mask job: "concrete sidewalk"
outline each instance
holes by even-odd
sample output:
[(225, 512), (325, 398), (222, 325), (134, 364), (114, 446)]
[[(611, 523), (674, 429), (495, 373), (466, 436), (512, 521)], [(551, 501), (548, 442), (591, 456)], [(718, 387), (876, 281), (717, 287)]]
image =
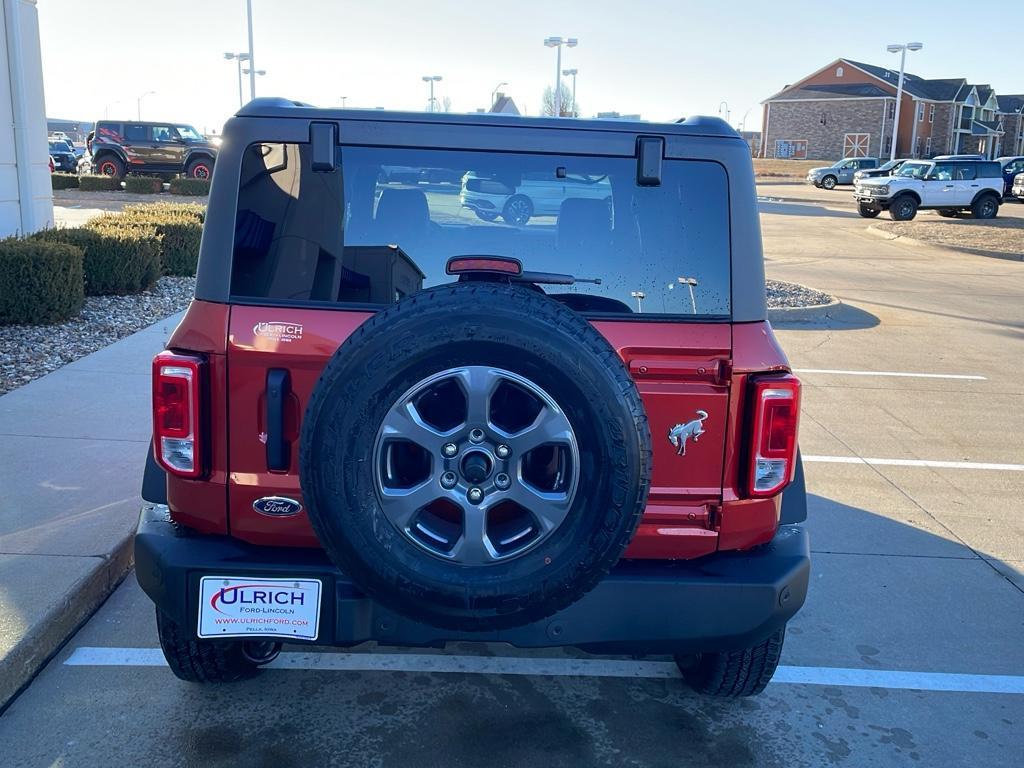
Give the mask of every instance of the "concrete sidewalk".
[(0, 397), (0, 705), (1, 709), (113, 590), (131, 567), (131, 537), (138, 519), (141, 480), (151, 428), (149, 363), (180, 319), (180, 313)]

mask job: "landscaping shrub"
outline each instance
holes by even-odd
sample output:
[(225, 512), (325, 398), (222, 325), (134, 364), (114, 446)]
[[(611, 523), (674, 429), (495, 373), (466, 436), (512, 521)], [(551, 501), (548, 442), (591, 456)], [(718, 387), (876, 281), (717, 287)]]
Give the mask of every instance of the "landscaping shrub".
[(163, 188), (163, 181), (161, 178), (149, 176), (128, 176), (125, 180), (125, 191), (130, 193), (145, 194), (154, 194), (162, 192)]
[(160, 276), (160, 239), (154, 227), (123, 222), (116, 213), (99, 217), (83, 227), (45, 230), (32, 236), (35, 241), (66, 243), (80, 248), (82, 252), (86, 295), (122, 295), (141, 292), (152, 287)]
[(83, 305), (83, 255), (81, 250), (66, 243), (12, 239), (0, 240), (0, 324), (44, 324), (67, 320), (77, 315)]
[(179, 276), (194, 276), (196, 272), (205, 209), (198, 204), (159, 203), (130, 206), (125, 208), (121, 215), (128, 222), (155, 227), (161, 239), (161, 264), (163, 274)]
[(170, 192), (174, 194), (196, 196), (203, 196), (209, 194), (210, 186), (210, 180), (204, 179), (182, 177), (178, 177), (170, 180)]
[(55, 173), (51, 175), (52, 189), (57, 190), (79, 188), (79, 176), (75, 174), (65, 173)]
[(121, 191), (121, 183), (119, 179), (112, 177), (100, 175), (84, 175), (79, 177), (79, 188), (88, 191)]

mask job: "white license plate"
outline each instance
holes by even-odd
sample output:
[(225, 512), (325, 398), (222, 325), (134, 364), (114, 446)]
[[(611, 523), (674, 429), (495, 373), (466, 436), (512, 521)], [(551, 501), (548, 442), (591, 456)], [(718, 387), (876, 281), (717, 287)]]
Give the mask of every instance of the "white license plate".
[(318, 636), (322, 581), (309, 579), (276, 579), (203, 576), (200, 583), (200, 603), (197, 634), (200, 638), (270, 636), (307, 640), (316, 640)]

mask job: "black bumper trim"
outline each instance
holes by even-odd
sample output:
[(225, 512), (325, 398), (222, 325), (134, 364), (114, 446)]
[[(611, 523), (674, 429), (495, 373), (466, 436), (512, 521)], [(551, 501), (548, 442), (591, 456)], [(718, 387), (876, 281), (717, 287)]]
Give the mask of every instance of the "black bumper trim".
[(808, 535), (801, 525), (782, 525), (771, 543), (748, 552), (719, 553), (694, 561), (621, 561), (601, 583), (579, 601), (545, 620), (509, 630), (482, 632), (454, 632), (412, 621), (369, 599), (318, 550), (258, 547), (224, 536), (199, 535), (174, 523), (163, 505), (144, 506), (135, 540), (136, 573), (139, 583), (158, 608), (192, 633), (196, 631), (200, 576), (204, 575), (303, 578), (317, 578), (323, 581), (319, 645), (349, 646), (372, 640), (386, 645), (427, 647), (454, 641), (504, 642), (522, 648), (571, 646), (602, 653), (676, 653), (747, 647), (761, 641), (785, 624), (805, 602), (810, 567)]

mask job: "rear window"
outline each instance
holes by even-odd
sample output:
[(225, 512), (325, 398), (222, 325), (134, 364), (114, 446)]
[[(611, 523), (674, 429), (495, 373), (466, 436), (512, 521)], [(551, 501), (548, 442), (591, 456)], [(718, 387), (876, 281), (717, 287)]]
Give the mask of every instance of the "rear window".
[(660, 186), (638, 186), (636, 159), (604, 157), (341, 146), (337, 172), (313, 172), (308, 144), (261, 144), (248, 147), (242, 163), (232, 274), (232, 294), (244, 303), (309, 303), (375, 307), (390, 304), (418, 290), (454, 280), (444, 272), (449, 257), (464, 255), (495, 255), (519, 258), (526, 270), (574, 276), (579, 282), (541, 287), (580, 311), (596, 314), (726, 317), (730, 314), (730, 274), (728, 180), (722, 165), (708, 161), (665, 160)]

